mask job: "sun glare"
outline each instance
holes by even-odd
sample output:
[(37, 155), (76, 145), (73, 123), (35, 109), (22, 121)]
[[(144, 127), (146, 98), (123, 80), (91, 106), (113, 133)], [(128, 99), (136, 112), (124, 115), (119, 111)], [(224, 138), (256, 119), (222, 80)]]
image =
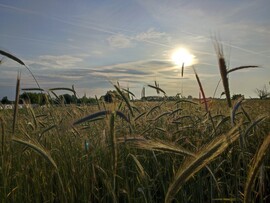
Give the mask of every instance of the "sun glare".
[(179, 49), (174, 50), (171, 56), (171, 59), (173, 63), (177, 65), (181, 65), (182, 66), (184, 62), (185, 67), (186, 66), (190, 66), (194, 64), (194, 60), (195, 56), (190, 53), (187, 49), (183, 48), (179, 48)]

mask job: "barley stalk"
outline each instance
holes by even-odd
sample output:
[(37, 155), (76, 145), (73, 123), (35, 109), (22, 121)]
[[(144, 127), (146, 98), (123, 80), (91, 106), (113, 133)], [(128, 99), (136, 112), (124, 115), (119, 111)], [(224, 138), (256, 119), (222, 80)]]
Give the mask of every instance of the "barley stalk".
[(16, 89), (15, 100), (14, 108), (13, 119), (12, 132), (14, 136), (15, 130), (15, 128), (18, 117), (18, 106), (19, 102), (20, 86), (20, 82), (21, 74), (19, 73), (18, 72), (17, 77)]
[(255, 179), (261, 165), (262, 165), (263, 161), (267, 154), (268, 149), (269, 151), (270, 141), (270, 134), (268, 134), (268, 135), (264, 140), (257, 152), (254, 156), (251, 163), (250, 164), (250, 168), (248, 172), (247, 179), (245, 186), (244, 195), (244, 203), (253, 202), (251, 198), (252, 190), (252, 188), (254, 184)]
[(113, 190), (116, 195), (117, 184), (116, 182), (117, 168), (118, 157), (117, 146), (117, 141), (115, 133), (115, 112), (112, 112), (110, 116), (110, 142), (112, 150), (113, 160), (113, 168), (112, 166), (113, 174)]
[(215, 44), (215, 48), (218, 59), (219, 68), (221, 77), (223, 83), (224, 91), (226, 96), (228, 107), (232, 107), (230, 95), (229, 83), (228, 78), (227, 68), (224, 56), (223, 49), (222, 45), (216, 40)]
[(215, 139), (198, 152), (197, 153), (195, 158), (191, 158), (184, 163), (178, 170), (176, 175), (173, 180), (173, 181), (170, 185), (165, 198), (165, 202), (167, 203), (171, 202), (174, 198), (174, 197), (179, 191), (184, 183), (186, 182), (200, 170), (213, 160), (218, 156), (232, 143), (237, 140), (239, 136), (239, 132), (237, 132), (239, 125), (238, 125), (230, 131), (230, 132)]

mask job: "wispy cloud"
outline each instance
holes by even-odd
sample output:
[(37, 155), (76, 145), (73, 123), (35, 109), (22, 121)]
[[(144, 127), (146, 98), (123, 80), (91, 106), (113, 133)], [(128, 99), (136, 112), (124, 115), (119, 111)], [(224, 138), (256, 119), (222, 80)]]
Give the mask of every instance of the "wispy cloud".
[(79, 63), (83, 61), (84, 60), (80, 57), (67, 55), (60, 55), (56, 56), (50, 55), (42, 55), (37, 58), (39, 59), (34, 60), (30, 60), (26, 61), (27, 63), (30, 67), (33, 66), (35, 67), (40, 66), (44, 68), (54, 69), (57, 68), (67, 69), (68, 68), (72, 68), (76, 67)]
[(126, 36), (122, 34), (118, 34), (110, 36), (107, 40), (108, 40), (110, 46), (116, 48), (125, 48), (130, 47), (132, 46), (131, 39)]
[[(149, 28), (147, 31), (138, 33), (133, 35), (117, 34), (111, 36), (107, 39), (111, 47), (120, 48), (126, 48), (131, 47), (138, 42), (145, 42), (151, 44), (155, 44), (167, 47), (169, 47), (169, 46), (165, 44), (170, 40), (170, 36), (167, 33), (163, 32), (159, 32), (157, 31), (153, 28)], [(159, 41), (154, 41), (157, 40)], [(163, 41), (163, 45), (162, 43)]]
[(150, 28), (145, 32), (144, 32), (137, 34), (134, 38), (139, 41), (142, 41), (154, 39), (159, 39), (165, 37), (166, 37), (169, 35), (164, 32), (159, 32), (154, 29), (155, 28)]

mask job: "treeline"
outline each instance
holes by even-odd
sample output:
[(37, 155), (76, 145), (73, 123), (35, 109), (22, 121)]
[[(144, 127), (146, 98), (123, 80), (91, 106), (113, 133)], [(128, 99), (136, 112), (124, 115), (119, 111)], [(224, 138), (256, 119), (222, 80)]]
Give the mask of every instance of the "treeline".
[[(84, 97), (78, 98), (75, 94), (69, 95), (71, 94), (66, 94), (58, 95), (54, 93), (50, 94), (46, 94), (41, 92), (37, 93), (38, 92), (26, 92), (22, 93), (19, 97), (20, 98), (19, 103), (20, 104), (34, 104), (43, 105), (47, 103), (54, 104), (97, 104), (98, 100), (101, 100), (107, 103), (111, 103), (113, 102), (122, 100), (122, 99), (118, 92), (114, 90), (113, 91), (109, 90), (110, 91), (107, 91), (105, 95), (101, 96), (99, 99), (95, 97), (96, 98), (86, 97), (86, 95), (82, 96)], [(14, 102), (15, 101), (10, 101), (6, 96), (2, 98), (1, 103), (2, 104), (13, 104)], [(122, 92), (122, 96), (123, 94), (128, 99), (130, 99), (130, 95), (126, 92)]]
[[(19, 103), (22, 104), (24, 103), (29, 104), (36, 104), (43, 105), (47, 103), (48, 102), (52, 104), (93, 104), (97, 103), (96, 99), (94, 98), (89, 97), (89, 98), (84, 95), (82, 98), (78, 98), (74, 95), (66, 94), (58, 95), (54, 95), (56, 96), (52, 97), (49, 95), (42, 93), (24, 92), (18, 97), (20, 98)], [(7, 96), (6, 96), (1, 99), (1, 103), (4, 104), (13, 104), (14, 102), (10, 100), (9, 100)]]

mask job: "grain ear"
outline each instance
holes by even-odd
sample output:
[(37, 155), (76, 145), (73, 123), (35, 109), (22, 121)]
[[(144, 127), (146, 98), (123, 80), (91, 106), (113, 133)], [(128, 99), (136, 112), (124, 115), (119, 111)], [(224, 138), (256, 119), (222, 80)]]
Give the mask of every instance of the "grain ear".
[(224, 55), (223, 50), (222, 44), (215, 40), (214, 45), (216, 52), (217, 55), (219, 68), (222, 81), (224, 89), (225, 94), (226, 96), (228, 107), (232, 107), (232, 105), (231, 101), (229, 85), (227, 65), (226, 64)]

